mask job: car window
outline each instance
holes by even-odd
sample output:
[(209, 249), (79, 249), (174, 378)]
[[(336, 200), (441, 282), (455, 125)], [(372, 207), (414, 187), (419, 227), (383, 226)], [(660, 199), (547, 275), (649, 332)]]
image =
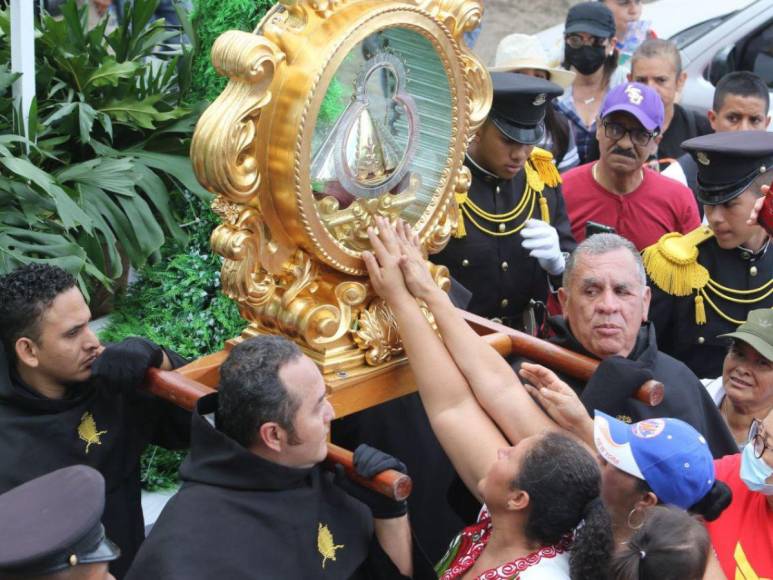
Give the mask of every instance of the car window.
[(753, 72), (762, 78), (769, 87), (773, 87), (773, 21), (769, 21), (741, 44), (736, 46), (736, 70), (744, 70)]
[(738, 11), (734, 11), (699, 23), (677, 33), (670, 38), (676, 45), (679, 50), (683, 49), (704, 36), (730, 18), (735, 15)]

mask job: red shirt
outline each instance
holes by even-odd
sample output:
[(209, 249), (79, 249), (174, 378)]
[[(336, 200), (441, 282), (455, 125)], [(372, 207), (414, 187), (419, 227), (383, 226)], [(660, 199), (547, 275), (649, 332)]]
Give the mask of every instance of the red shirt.
[(647, 168), (644, 169), (644, 179), (637, 189), (625, 195), (612, 193), (601, 187), (592, 176), (592, 162), (570, 170), (562, 175), (564, 198), (574, 237), (579, 242), (585, 239), (586, 222), (591, 221), (614, 227), (617, 233), (630, 240), (640, 251), (658, 241), (661, 236), (670, 232), (688, 233), (698, 227), (701, 223), (696, 202), (690, 188)]
[(747, 579), (760, 578), (773, 578), (773, 511), (767, 502), (765, 494), (750, 491), (740, 478), (741, 454), (734, 454), (715, 460), (716, 478), (726, 483), (732, 490), (733, 498), (730, 505), (716, 521), (706, 523), (709, 533), (723, 571), (728, 579), (741, 578)]

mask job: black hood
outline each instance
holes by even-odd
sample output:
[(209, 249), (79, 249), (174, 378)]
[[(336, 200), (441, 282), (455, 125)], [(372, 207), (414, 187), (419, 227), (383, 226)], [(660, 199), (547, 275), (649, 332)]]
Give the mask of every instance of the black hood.
[[(650, 322), (645, 322), (641, 327), (638, 333), (636, 342), (632, 351), (627, 358), (631, 360), (639, 360), (653, 365), (658, 352), (654, 325)], [(549, 325), (555, 335), (550, 338), (550, 342), (586, 356), (597, 359), (598, 357), (586, 350), (572, 333), (569, 322), (562, 316), (554, 316), (549, 318)]]
[(312, 485), (312, 472), (320, 468), (293, 468), (280, 465), (266, 460), (253, 453), (217, 429), (212, 423), (217, 409), (217, 392), (200, 399), (192, 416), (191, 449), (180, 469), (181, 479), (185, 482), (206, 484), (219, 487), (243, 490), (284, 490)]
[(44, 396), (33, 389), (22, 380), (15, 367), (8, 359), (4, 349), (0, 348), (0, 406), (6, 405), (34, 412), (38, 414), (58, 413), (67, 410), (80, 404), (90, 395), (94, 392), (94, 388), (89, 381), (72, 385), (68, 388), (66, 397), (62, 399), (51, 399)]

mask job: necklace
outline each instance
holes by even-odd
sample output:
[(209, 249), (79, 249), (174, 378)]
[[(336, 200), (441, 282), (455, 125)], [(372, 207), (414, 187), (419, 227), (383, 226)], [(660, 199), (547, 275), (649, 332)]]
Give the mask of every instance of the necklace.
[(595, 95), (591, 97), (586, 99), (583, 99), (583, 104), (587, 105), (593, 103), (596, 99)]

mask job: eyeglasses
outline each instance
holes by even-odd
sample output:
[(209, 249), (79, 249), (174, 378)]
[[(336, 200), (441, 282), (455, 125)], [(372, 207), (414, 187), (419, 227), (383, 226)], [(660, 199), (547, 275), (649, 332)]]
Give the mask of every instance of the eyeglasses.
[(584, 46), (605, 47), (607, 44), (608, 39), (602, 37), (592, 36), (586, 39), (579, 34), (570, 34), (565, 37), (565, 44), (573, 49), (578, 49)]
[(762, 421), (755, 418), (752, 422), (749, 431), (749, 436), (748, 440), (753, 446), (754, 455), (758, 459), (762, 457), (766, 449), (773, 449), (773, 447), (766, 442), (765, 434), (761, 431), (762, 425)]
[(607, 121), (603, 121), (604, 132), (606, 137), (615, 141), (620, 141), (627, 133), (634, 145), (641, 147), (648, 145), (651, 140), (658, 135), (658, 132), (651, 133), (643, 129), (633, 128), (628, 128), (618, 123)]

